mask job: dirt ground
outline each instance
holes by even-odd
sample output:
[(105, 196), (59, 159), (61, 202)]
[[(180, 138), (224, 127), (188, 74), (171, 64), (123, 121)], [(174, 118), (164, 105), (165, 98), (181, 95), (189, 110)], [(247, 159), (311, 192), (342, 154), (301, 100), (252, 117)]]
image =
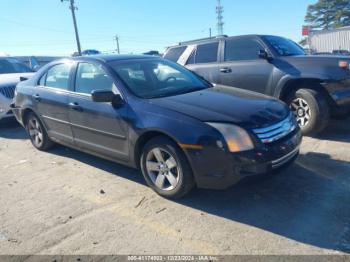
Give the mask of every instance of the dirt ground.
[(169, 201), (159, 197), (146, 186), (139, 172), (124, 167), (83, 153), (60, 146), (48, 153), (38, 152), (31, 145), (23, 129), (16, 124), (3, 124), (0, 128), (0, 254), (138, 254), (208, 254), (212, 255), (235, 254), (337, 254), (350, 253), (350, 119), (333, 121), (329, 128), (318, 138), (305, 138), (300, 157), (292, 167), (279, 175), (270, 178), (244, 182), (226, 191), (195, 190), (185, 199), (178, 201)]

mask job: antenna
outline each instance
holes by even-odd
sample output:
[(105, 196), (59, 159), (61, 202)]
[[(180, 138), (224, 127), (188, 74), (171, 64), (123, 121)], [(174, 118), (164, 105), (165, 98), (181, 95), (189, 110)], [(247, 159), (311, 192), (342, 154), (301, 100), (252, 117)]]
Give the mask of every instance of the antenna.
[(221, 0), (217, 0), (217, 5), (216, 9), (217, 17), (217, 25), (218, 35), (222, 35), (224, 34), (223, 31), (224, 22), (223, 21), (223, 16), (224, 8), (221, 4)]

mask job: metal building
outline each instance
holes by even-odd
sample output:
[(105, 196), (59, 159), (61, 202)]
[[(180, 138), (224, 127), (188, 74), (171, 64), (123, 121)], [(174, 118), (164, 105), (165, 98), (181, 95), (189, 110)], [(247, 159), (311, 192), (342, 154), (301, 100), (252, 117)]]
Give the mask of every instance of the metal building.
[(310, 33), (310, 48), (315, 51), (318, 52), (332, 52), (335, 50), (345, 50), (350, 51), (350, 26), (346, 27), (343, 27), (338, 29), (332, 30), (314, 31)]

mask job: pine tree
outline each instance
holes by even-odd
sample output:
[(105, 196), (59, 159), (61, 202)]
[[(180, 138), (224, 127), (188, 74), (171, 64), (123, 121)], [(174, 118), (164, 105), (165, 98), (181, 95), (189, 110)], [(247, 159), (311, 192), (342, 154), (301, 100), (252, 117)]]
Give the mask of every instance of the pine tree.
[(317, 30), (322, 30), (333, 29), (345, 26), (350, 26), (350, 0), (319, 0), (316, 4), (309, 5), (305, 19), (305, 21), (312, 29)]

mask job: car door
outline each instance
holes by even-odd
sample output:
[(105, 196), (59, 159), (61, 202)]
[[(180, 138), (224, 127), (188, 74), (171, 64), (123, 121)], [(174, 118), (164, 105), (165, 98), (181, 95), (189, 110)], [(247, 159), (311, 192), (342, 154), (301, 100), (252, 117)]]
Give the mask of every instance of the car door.
[(218, 83), (220, 75), (219, 72), (218, 56), (219, 52), (218, 53), (219, 47), (219, 41), (208, 43), (202, 44), (198, 44), (189, 57), (185, 67), (195, 72), (209, 81), (213, 83)]
[(111, 90), (118, 94), (119, 92), (112, 79), (100, 64), (82, 62), (77, 65), (75, 81), (75, 87), (74, 92), (70, 94), (69, 99), (70, 110), (69, 111), (69, 118), (71, 122), (75, 144), (81, 148), (97, 154), (105, 156), (109, 158), (124, 160), (128, 160), (129, 152), (127, 139), (128, 131), (128, 125), (124, 120), (127, 114), (127, 106), (122, 106), (119, 108), (114, 108), (111, 103), (101, 103), (93, 102), (91, 96), (91, 92), (95, 90)]
[(222, 63), (220, 63), (219, 72), (220, 70), (220, 78), (219, 83), (225, 85), (245, 89), (262, 93), (269, 93), (268, 87), (272, 78), (274, 66), (266, 59), (259, 58), (260, 51), (266, 49), (258, 40), (257, 38), (232, 38), (230, 39), (226, 39), (223, 51)]
[(46, 73), (41, 77), (38, 84), (33, 93), (33, 103), (35, 111), (39, 114), (40, 119), (43, 121), (49, 136), (58, 142), (73, 144), (73, 136), (69, 121), (68, 110), (68, 95), (70, 87), (70, 78), (72, 71), (72, 63), (61, 63), (50, 67)]

